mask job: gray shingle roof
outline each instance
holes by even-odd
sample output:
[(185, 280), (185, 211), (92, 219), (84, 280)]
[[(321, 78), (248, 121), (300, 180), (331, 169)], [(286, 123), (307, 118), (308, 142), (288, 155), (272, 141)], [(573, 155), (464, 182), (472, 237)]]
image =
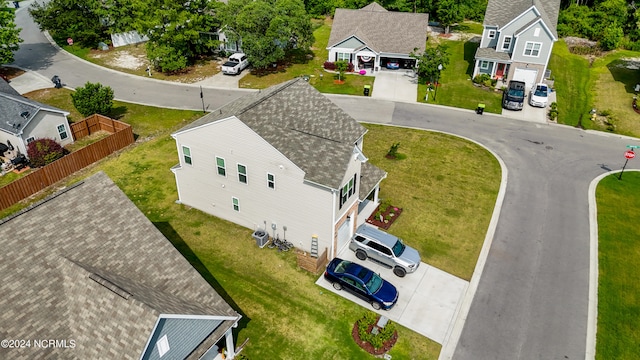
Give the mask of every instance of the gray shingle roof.
[(306, 180), (336, 189), (340, 187), (357, 140), (365, 134), (366, 129), (314, 88), (302, 79), (298, 78), (243, 97), (201, 118), (179, 130), (178, 133), (219, 120), (235, 116), (249, 127), (304, 171)]
[(362, 163), (360, 176), (359, 199), (364, 200), (379, 182), (385, 178), (386, 178), (387, 174), (385, 171), (368, 162)]
[(0, 284), (0, 339), (47, 339), (75, 341), (75, 348), (50, 347), (45, 349), (0, 349), (0, 358), (24, 359), (45, 358), (84, 359), (139, 359), (160, 314), (176, 314), (222, 316), (232, 320), (225, 320), (192, 355), (201, 354), (233, 325), (239, 316), (103, 172), (98, 174), (11, 217), (0, 220), (0, 245), (3, 250), (0, 254), (0, 272), (3, 278)]
[[(69, 113), (63, 110), (28, 99), (22, 96), (5, 81), (0, 78), (0, 130), (4, 131), (8, 133), (18, 135), (21, 131), (35, 116), (38, 111), (42, 110), (46, 110), (68, 115)], [(20, 115), (25, 113), (25, 117)]]
[(361, 9), (336, 9), (328, 46), (332, 47), (350, 37), (362, 33), (367, 39), (367, 45), (373, 50), (377, 52), (408, 54), (416, 48), (424, 50), (427, 38), (428, 24), (428, 14), (396, 12), (387, 11), (375, 2)]
[(499, 60), (510, 63), (511, 59), (509, 54), (504, 52), (499, 52), (494, 48), (477, 48), (475, 56), (475, 59), (484, 60)]
[(483, 24), (489, 26), (495, 26), (502, 27), (521, 14), (531, 6), (535, 6), (541, 13), (540, 17), (550, 29), (555, 37), (557, 37), (557, 23), (561, 0), (489, 0), (488, 3)]

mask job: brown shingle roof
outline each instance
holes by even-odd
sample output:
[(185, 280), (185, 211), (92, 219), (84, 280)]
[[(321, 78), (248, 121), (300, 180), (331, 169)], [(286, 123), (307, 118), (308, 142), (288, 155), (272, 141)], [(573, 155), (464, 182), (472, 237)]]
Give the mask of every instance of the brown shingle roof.
[(550, 29), (553, 35), (557, 37), (557, 23), (561, 0), (489, 0), (488, 2), (483, 25), (502, 27), (517, 17), (532, 6), (535, 6), (540, 13), (540, 17)]
[(428, 14), (396, 12), (387, 11), (375, 2), (363, 8), (355, 10), (351, 9), (336, 9), (328, 46), (332, 47), (354, 35), (359, 31), (367, 38), (367, 45), (373, 50), (377, 52), (408, 54), (417, 48), (421, 51), (425, 49), (428, 27)]
[(160, 314), (208, 315), (230, 317), (213, 332), (201, 347), (219, 339), (240, 317), (104, 173), (98, 173), (75, 186), (51, 197), (14, 216), (0, 220), (0, 245), (3, 250), (0, 254), (0, 310), (0, 339), (47, 339), (75, 341), (75, 348), (50, 347), (45, 349), (0, 349), (0, 358), (23, 359), (48, 358), (81, 359), (139, 359)]

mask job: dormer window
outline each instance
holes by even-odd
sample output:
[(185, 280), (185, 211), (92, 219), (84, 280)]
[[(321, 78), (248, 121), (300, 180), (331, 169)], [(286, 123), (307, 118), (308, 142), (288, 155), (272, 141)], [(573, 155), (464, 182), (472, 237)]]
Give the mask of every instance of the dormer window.
[(491, 39), (495, 38), (496, 32), (496, 30), (488, 30), (488, 38)]
[(508, 36), (506, 36), (503, 41), (502, 48), (502, 50), (509, 50), (511, 46), (511, 43), (512, 37)]

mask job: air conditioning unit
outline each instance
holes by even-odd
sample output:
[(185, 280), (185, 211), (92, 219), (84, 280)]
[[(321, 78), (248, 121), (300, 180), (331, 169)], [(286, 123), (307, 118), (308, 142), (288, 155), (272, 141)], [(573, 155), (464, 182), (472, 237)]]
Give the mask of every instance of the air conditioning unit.
[(252, 236), (256, 241), (256, 245), (257, 243), (258, 247), (262, 248), (268, 243), (269, 239), (269, 235), (266, 231), (261, 229), (258, 229), (253, 232)]

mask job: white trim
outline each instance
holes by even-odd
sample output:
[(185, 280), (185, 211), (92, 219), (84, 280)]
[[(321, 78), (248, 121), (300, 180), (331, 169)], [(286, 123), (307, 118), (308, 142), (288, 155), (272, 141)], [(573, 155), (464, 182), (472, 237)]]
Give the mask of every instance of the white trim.
[[(61, 141), (68, 139), (70, 135), (69, 134), (70, 131), (64, 123), (60, 123), (62, 124), (56, 125), (56, 129), (58, 132), (59, 137)], [(64, 130), (63, 132), (64, 132), (66, 136), (63, 140), (59, 127), (62, 126)]]
[[(227, 177), (226, 164), (226, 159), (219, 156), (215, 156), (215, 160), (216, 174), (220, 176)], [(223, 166), (222, 168), (224, 172), (224, 175), (220, 174), (220, 167), (218, 164), (218, 159), (221, 159), (223, 162)]]
[(490, 29), (489, 29), (487, 34), (487, 38), (492, 39), (494, 39), (496, 37), (497, 31), (498, 30)]
[[(245, 165), (241, 163), (236, 163), (237, 166), (236, 166), (238, 178), (238, 182), (243, 184), (248, 185), (248, 167)], [(244, 167), (245, 172), (244, 173), (244, 174), (241, 173), (239, 168), (240, 166)], [(241, 175), (244, 175), (245, 179), (245, 182), (241, 181), (240, 178)]]
[(547, 33), (551, 36), (552, 41), (556, 41), (559, 39), (555, 36), (554, 36), (552, 31), (551, 30), (542, 19), (538, 19), (538, 20), (534, 22), (528, 26), (517, 33), (514, 33), (514, 35), (518, 35), (523, 33), (525, 32), (537, 24), (541, 24), (545, 29)]
[[(539, 58), (543, 43), (542, 42), (526, 41), (522, 56)], [(532, 54), (528, 55), (526, 54), (527, 50), (528, 44), (532, 44), (532, 46), (530, 50)], [(539, 48), (535, 50), (535, 45), (538, 44)], [(533, 55), (533, 51), (538, 51), (536, 55)]]
[(156, 346), (158, 350), (159, 356), (161, 358), (168, 352), (170, 351), (170, 346), (168, 340), (167, 334), (165, 334), (156, 342)]
[[(490, 62), (487, 60), (479, 60), (480, 64), (479, 65), (479, 69), (484, 70), (488, 70)], [(486, 66), (483, 66), (483, 63), (486, 63)]]
[[(182, 155), (181, 162), (182, 163), (183, 162), (187, 165), (193, 166), (193, 156), (190, 147), (185, 145), (180, 145), (180, 151)], [(191, 162), (190, 163), (186, 161), (186, 156), (184, 153), (184, 149), (186, 148), (188, 150), (189, 154), (188, 156)]]
[[(513, 42), (513, 37), (511, 36), (504, 36), (503, 41), (501, 46), (501, 50), (510, 50)], [(507, 38), (509, 41), (508, 45), (505, 49), (505, 45), (507, 44)]]
[(27, 145), (31, 142), (35, 141), (35, 137), (33, 136), (28, 137), (25, 141), (26, 146)]
[[(266, 173), (267, 177), (267, 188), (269, 189), (276, 190), (276, 185), (275, 174), (268, 172)], [(270, 174), (273, 178), (273, 180), (271, 181), (269, 180), (269, 176)], [(271, 187), (270, 188), (269, 183), (273, 183), (273, 187)]]
[[(240, 212), (240, 208), (239, 199), (237, 197), (233, 196), (232, 197), (232, 210), (238, 212)], [(236, 208), (237, 205), (237, 210)]]
[(525, 14), (531, 10), (533, 10), (537, 17), (541, 15), (540, 11), (535, 7), (535, 5), (530, 6), (530, 7), (523, 11), (517, 16), (513, 18), (513, 19), (503, 26), (500, 28), (503, 29), (508, 27), (511, 25), (519, 19), (523, 17), (524, 15)]

